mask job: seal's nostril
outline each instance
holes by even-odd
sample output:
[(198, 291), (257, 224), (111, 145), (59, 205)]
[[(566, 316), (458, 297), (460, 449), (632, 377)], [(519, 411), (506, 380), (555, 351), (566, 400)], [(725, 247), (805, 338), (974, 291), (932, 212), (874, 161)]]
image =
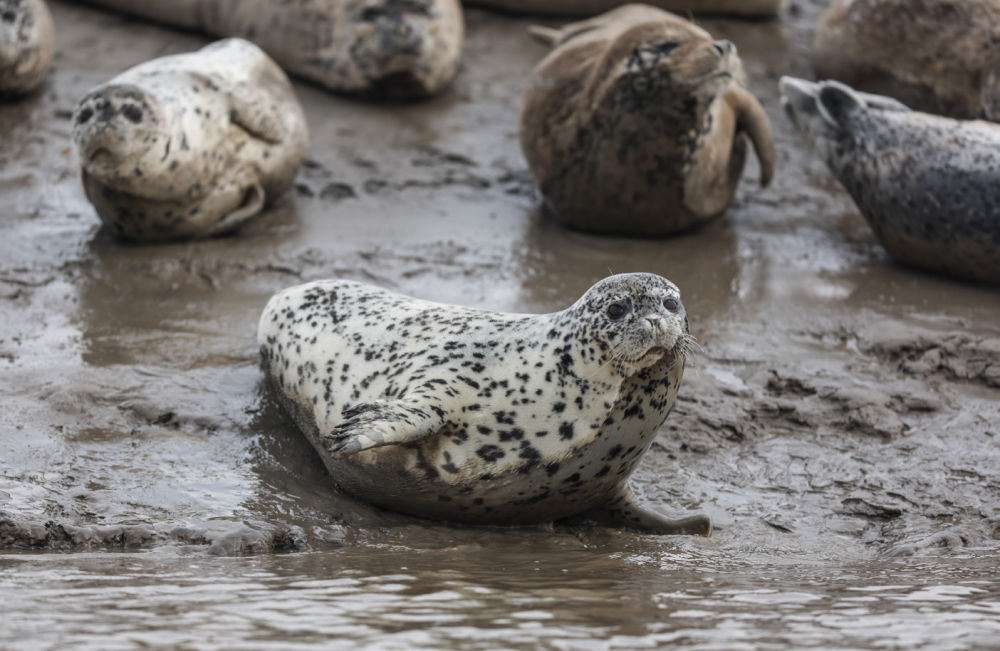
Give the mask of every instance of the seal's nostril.
[(83, 124), (89, 121), (93, 115), (93, 110), (89, 108), (86, 108), (78, 113), (76, 120), (77, 124)]
[(133, 104), (125, 104), (121, 110), (123, 116), (130, 121), (137, 124), (141, 122), (143, 117), (143, 112), (139, 107)]
[(732, 42), (726, 39), (720, 41), (716, 41), (713, 45), (716, 51), (722, 56), (732, 52), (734, 48)]

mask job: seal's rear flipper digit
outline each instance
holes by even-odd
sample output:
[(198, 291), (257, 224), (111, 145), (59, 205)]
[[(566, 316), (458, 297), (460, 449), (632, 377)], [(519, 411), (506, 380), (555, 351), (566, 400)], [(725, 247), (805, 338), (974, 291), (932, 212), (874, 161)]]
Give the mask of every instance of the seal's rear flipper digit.
[(368, 449), (390, 445), (397, 445), (421, 440), (438, 432), (445, 425), (444, 412), (424, 399), (421, 407), (401, 401), (378, 401), (353, 405), (343, 411), (346, 420), (321, 437), (321, 441), (333, 458), (340, 459)]

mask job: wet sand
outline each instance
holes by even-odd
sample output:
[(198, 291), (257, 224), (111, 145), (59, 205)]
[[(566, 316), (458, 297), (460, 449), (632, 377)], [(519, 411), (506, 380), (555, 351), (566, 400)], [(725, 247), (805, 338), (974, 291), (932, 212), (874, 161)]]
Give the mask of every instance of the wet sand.
[[(847, 196), (779, 110), (776, 79), (784, 73), (810, 78), (807, 50), (822, 2), (797, 0), (777, 21), (702, 20), (710, 32), (734, 40), (774, 126), (779, 163), (774, 184), (762, 191), (750, 160), (736, 202), (725, 218), (683, 237), (659, 240), (594, 237), (566, 230), (545, 219), (517, 143), (517, 110), (524, 79), (546, 50), (524, 34), (529, 20), (469, 9), (464, 65), (451, 92), (417, 105), (375, 105), (348, 100), (297, 82), (312, 132), (310, 156), (291, 193), (235, 237), (142, 248), (115, 243), (103, 232), (80, 187), (69, 139), (71, 111), (86, 89), (147, 58), (194, 49), (210, 41), (84, 7), (53, 2), (58, 40), (55, 68), (41, 94), (0, 108), (0, 392), (0, 612), (0, 647), (34, 639), (40, 646), (225, 645), (326, 644), (332, 637), (357, 648), (533, 648), (532, 640), (554, 648), (801, 646), (986, 646), (1000, 634), (1000, 588), (994, 579), (1000, 544), (1000, 291), (898, 267), (890, 261)], [(604, 274), (630, 271), (658, 272), (679, 284), (701, 351), (685, 375), (678, 404), (632, 481), (641, 497), (666, 513), (703, 508), (716, 520), (713, 538), (655, 537), (577, 525), (508, 530), (455, 527), (386, 514), (337, 494), (319, 459), (275, 402), (256, 363), (255, 322), (270, 293), (292, 284), (330, 276), (370, 281), (422, 298), (514, 311), (561, 310)]]

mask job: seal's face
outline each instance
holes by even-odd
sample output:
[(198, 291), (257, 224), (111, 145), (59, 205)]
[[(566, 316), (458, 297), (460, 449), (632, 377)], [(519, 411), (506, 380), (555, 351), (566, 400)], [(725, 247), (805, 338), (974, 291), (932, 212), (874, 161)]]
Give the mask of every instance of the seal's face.
[(372, 85), (373, 93), (392, 96), (403, 96), (425, 92), (426, 80), (421, 77), (421, 61), (429, 55), (435, 44), (435, 24), (440, 15), (434, 0), (352, 0), (347, 7), (348, 21), (355, 26), (352, 34), (353, 40), (349, 48), (352, 59)]
[[(155, 152), (162, 154), (168, 135), (168, 117), (151, 95), (139, 88), (131, 85), (102, 86), (83, 98), (74, 112), (72, 136), (85, 171), (101, 182), (123, 190), (122, 185), (132, 178), (140, 179), (163, 172)], [(122, 163), (126, 160), (135, 161), (132, 170)], [(142, 176), (134, 173), (137, 168)]]
[(642, 370), (663, 361), (672, 365), (683, 361), (692, 340), (688, 332), (688, 321), (678, 288), (668, 280), (652, 274), (626, 274), (607, 278), (594, 285), (577, 303), (588, 318), (590, 332), (603, 351), (606, 361), (622, 376), (629, 377)]
[(229, 107), (222, 93), (214, 92), (195, 76), (168, 73), (145, 76), (143, 87), (128, 83), (109, 83), (92, 90), (80, 101), (73, 115), (73, 139), (85, 175), (118, 192), (152, 200), (198, 199), (209, 191), (209, 183), (229, 157), (221, 144), (229, 128)]
[(699, 106), (705, 106), (727, 89), (734, 79), (741, 83), (744, 75), (735, 47), (730, 41), (696, 37), (687, 32), (657, 23), (639, 24), (622, 34), (612, 49), (622, 60), (619, 76), (614, 87), (616, 93), (631, 99), (626, 105), (655, 108), (657, 99), (694, 98)]

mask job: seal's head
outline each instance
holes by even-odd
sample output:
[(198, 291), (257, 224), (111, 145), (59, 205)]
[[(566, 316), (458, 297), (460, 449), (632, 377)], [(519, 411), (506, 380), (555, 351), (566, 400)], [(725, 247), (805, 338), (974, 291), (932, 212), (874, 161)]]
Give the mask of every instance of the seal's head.
[(812, 82), (784, 75), (779, 82), (783, 108), (795, 126), (807, 139), (825, 162), (837, 169), (844, 159), (852, 157), (852, 148), (845, 146), (856, 141), (863, 145), (871, 138), (865, 134), (864, 122), (870, 114), (880, 112), (904, 112), (909, 110), (905, 105), (891, 98), (858, 92), (843, 84), (835, 81)]
[(186, 96), (193, 93), (194, 84), (182, 85), (165, 76), (158, 85), (151, 76), (148, 89), (128, 83), (108, 83), (93, 89), (79, 103), (74, 112), (72, 137), (85, 175), (116, 191), (151, 200), (172, 199), (189, 194), (191, 199), (207, 192), (204, 182), (215, 174), (206, 167), (205, 152), (211, 152), (214, 158), (223, 158), (225, 153), (214, 149), (223, 138), (228, 124), (228, 109), (221, 99), (201, 89), (196, 101)]
[(690, 336), (687, 317), (677, 286), (661, 276), (647, 273), (618, 274), (604, 279), (588, 290), (571, 309), (575, 317), (583, 317), (584, 331), (596, 344), (604, 361), (622, 376), (629, 377), (660, 362), (666, 362), (671, 366), (683, 362), (693, 340)]
[(0, 94), (19, 94), (31, 91), (42, 82), (50, 66), (53, 54), (53, 28), (51, 16), (46, 5), (39, 0), (0, 0)]
[(346, 7), (348, 24), (352, 25), (349, 48), (351, 58), (369, 84), (371, 94), (391, 98), (403, 98), (427, 95), (438, 83), (439, 61), (443, 55), (439, 31), (450, 27), (447, 17), (442, 17), (443, 3), (438, 0), (349, 0)]
[(713, 40), (706, 32), (675, 20), (659, 20), (640, 23), (622, 32), (609, 47), (593, 79), (598, 82), (597, 92), (604, 102), (610, 102), (620, 109), (641, 113), (663, 109), (663, 104), (681, 99), (690, 102), (687, 110), (696, 111), (707, 106), (735, 81), (742, 84), (746, 76), (733, 43), (727, 40)]

